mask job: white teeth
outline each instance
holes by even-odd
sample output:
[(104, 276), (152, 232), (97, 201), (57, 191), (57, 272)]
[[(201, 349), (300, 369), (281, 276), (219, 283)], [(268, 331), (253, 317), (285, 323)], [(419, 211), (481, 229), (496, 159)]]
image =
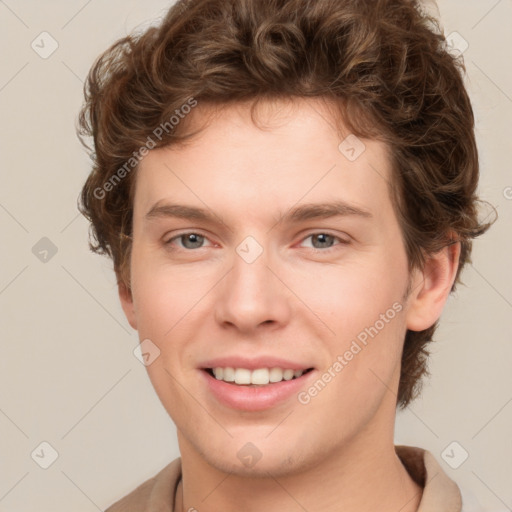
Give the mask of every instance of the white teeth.
[(251, 384), (265, 385), (269, 383), (269, 370), (265, 368), (261, 368), (263, 369), (257, 369), (253, 371), (252, 370), (251, 379)]
[(283, 370), (280, 368), (271, 368), (269, 374), (269, 381), (274, 383), (275, 382), (279, 382), (284, 379), (283, 378)]
[(235, 383), (238, 384), (250, 384), (251, 382), (251, 371), (247, 369), (239, 368), (238, 367), (235, 371)]
[(285, 371), (284, 369), (283, 376), (284, 380), (290, 380), (293, 378), (294, 374), (294, 370), (290, 369), (286, 369)]
[(299, 378), (304, 372), (304, 370), (283, 369), (278, 367), (268, 368), (261, 368), (253, 370), (243, 368), (221, 367), (217, 367), (212, 369), (214, 375), (216, 379), (241, 385), (266, 385), (284, 380), (288, 381), (294, 378)]
[(227, 382), (234, 382), (235, 380), (235, 369), (230, 367), (227, 367), (223, 369), (223, 380)]

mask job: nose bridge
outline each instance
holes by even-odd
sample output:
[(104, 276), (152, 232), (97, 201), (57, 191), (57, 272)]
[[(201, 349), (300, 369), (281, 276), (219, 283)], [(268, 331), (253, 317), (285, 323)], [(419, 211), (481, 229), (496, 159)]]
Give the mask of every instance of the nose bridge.
[(232, 268), (226, 277), (216, 307), (217, 320), (222, 323), (230, 323), (243, 330), (250, 330), (263, 323), (281, 323), (286, 321), (289, 310), (283, 285), (276, 277), (272, 269), (272, 258), (269, 249), (252, 236), (248, 236), (236, 247), (232, 262)]

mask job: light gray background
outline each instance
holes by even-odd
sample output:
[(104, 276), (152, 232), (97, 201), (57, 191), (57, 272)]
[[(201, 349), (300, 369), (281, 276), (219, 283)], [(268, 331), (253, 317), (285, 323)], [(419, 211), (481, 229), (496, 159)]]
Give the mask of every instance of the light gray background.
[[(125, 320), (117, 298), (115, 280), (109, 260), (89, 253), (87, 245), (87, 222), (77, 213), (76, 199), (89, 170), (89, 160), (75, 136), (74, 125), (82, 99), (82, 83), (95, 57), (115, 40), (138, 27), (144, 27), (162, 15), (171, 2), (160, 0), (0, 1), (0, 112), (0, 163), (2, 175), (0, 194), (1, 256), (0, 275), (0, 304), (2, 332), (0, 364), (0, 511), (100, 511), (152, 475), (178, 455), (175, 428), (152, 389), (144, 367), (132, 354), (139, 340)], [(440, 0), (439, 7), (446, 34), (457, 31), (469, 45), (464, 55), (468, 71), (468, 87), (475, 107), (481, 162), (481, 195), (497, 208), (500, 218), (491, 231), (475, 244), (473, 263), (464, 273), (465, 285), (447, 303), (431, 363), (432, 378), (426, 383), (422, 398), (397, 417), (396, 442), (430, 449), (450, 476), (473, 493), (487, 510), (512, 510), (512, 379), (511, 375), (512, 277), (510, 272), (512, 201), (510, 155), (512, 108), (512, 0)], [(470, 456), (458, 469), (452, 469), (442, 457), (443, 450), (455, 440)], [(60, 46), (45, 60), (30, 47), (43, 31), (48, 31)], [(44, 263), (31, 250), (42, 237), (48, 237), (59, 251)], [(51, 452), (40, 442), (47, 441), (59, 454), (48, 470), (38, 466)], [(461, 457), (461, 449), (456, 447), (451, 460)]]

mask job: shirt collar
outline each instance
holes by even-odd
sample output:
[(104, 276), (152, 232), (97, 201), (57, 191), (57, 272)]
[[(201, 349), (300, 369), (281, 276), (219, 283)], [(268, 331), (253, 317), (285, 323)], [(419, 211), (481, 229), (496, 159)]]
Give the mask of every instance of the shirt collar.
[(400, 445), (396, 445), (395, 450), (402, 463), (412, 478), (423, 488), (423, 492), (419, 507), (417, 512), (429, 512), (433, 510), (437, 512), (461, 512), (462, 506), (462, 500), (459, 488), (455, 482), (451, 479), (447, 475), (435, 458), (429, 451), (416, 447)]

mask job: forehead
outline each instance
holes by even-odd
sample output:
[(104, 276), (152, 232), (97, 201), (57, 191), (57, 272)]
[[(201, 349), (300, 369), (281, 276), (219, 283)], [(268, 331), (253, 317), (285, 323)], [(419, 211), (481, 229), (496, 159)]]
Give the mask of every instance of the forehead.
[(382, 142), (354, 137), (334, 116), (333, 111), (325, 102), (311, 99), (281, 102), (261, 102), (253, 113), (249, 104), (235, 104), (213, 109), (199, 105), (186, 121), (188, 130), (203, 129), (185, 145), (170, 146), (151, 151), (139, 164), (135, 196), (135, 216), (145, 215), (156, 202), (166, 200), (183, 202), (233, 213), (235, 217), (243, 210), (248, 215), (260, 215), (288, 209), (292, 204), (342, 200), (359, 207), (377, 212), (389, 207), (388, 182), (391, 176), (388, 149)]

